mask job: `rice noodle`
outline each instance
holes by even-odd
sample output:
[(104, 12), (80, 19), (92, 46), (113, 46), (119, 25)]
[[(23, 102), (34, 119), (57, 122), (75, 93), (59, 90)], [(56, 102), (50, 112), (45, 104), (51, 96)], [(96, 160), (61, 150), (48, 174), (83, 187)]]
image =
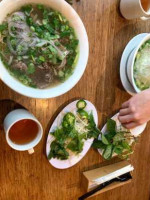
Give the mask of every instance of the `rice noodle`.
[(54, 42), (55, 41), (50, 40), (49, 43), (56, 49), (58, 53), (61, 58), (65, 58), (68, 54), (70, 52), (65, 49), (65, 51), (61, 51), (61, 49), (56, 46)]
[(23, 59), (28, 59), (30, 57), (28, 56), (23, 56)]
[(38, 25), (42, 25), (43, 24), (39, 21), (41, 20), (36, 20), (36, 22)]
[[(30, 28), (27, 24), (26, 21), (26, 17), (24, 13), (22, 12), (14, 12), (8, 19), (8, 27), (9, 35), (16, 39), (17, 40), (16, 45), (16, 46), (15, 50), (11, 44), (10, 40), (9, 38), (7, 42), (10, 50), (14, 55), (16, 55), (18, 54), (18, 46), (20, 45), (24, 46), (23, 47), (21, 52), (19, 52), (19, 55), (23, 55), (28, 51), (29, 47), (33, 47), (38, 46), (36, 47), (41, 47), (47, 44), (49, 44), (54, 48), (55, 48), (59, 56), (62, 60), (62, 62), (58, 68), (60, 69), (63, 68), (66, 63), (66, 59), (65, 59), (69, 52), (64, 46), (60, 44), (59, 47), (55, 45), (55, 42), (58, 42), (58, 40), (40, 40), (36, 35)], [(14, 16), (18, 16), (18, 20), (14, 20)], [(39, 16), (35, 15), (34, 18), (35, 19)]]
[(33, 20), (35, 23), (38, 17), (38, 15), (36, 13), (33, 17)]
[(69, 51), (67, 51), (64, 47), (64, 51), (63, 51), (55, 45), (55, 42), (57, 41), (49, 40), (50, 41), (46, 40), (40, 40), (42, 41), (35, 46), (40, 47), (41, 47), (49, 43), (50, 45), (54, 47), (57, 51), (59, 56), (63, 59), (68, 55)]
[(11, 64), (13, 60), (13, 56), (10, 56), (8, 63), (8, 65), (12, 65)]
[(61, 69), (65, 66), (67, 62), (66, 58), (64, 58), (61, 63), (61, 64), (56, 68)]
[[(7, 41), (8, 45), (8, 46), (11, 52), (15, 55), (20, 54), (18, 55), (23, 55), (27, 52), (29, 47), (35, 46), (36, 44), (39, 40), (35, 35), (30, 29), (28, 25), (26, 23), (26, 16), (21, 12), (14, 12), (8, 19), (8, 27), (9, 35), (15, 38), (16, 38), (17, 42), (16, 43), (16, 51), (12, 46), (9, 38)], [(21, 46), (23, 47), (21, 52), (17, 53), (18, 48), (19, 45), (23, 45)], [(20, 17), (20, 20), (15, 21), (14, 22), (13, 17), (16, 16)], [(14, 27), (16, 29), (13, 31)], [(30, 36), (31, 35), (33, 36)]]
[(26, 19), (26, 17), (24, 13), (19, 11), (18, 12), (12, 13), (8, 19), (8, 22), (12, 21), (12, 20), (15, 15), (20, 17), (21, 19), (21, 20), (25, 21)]

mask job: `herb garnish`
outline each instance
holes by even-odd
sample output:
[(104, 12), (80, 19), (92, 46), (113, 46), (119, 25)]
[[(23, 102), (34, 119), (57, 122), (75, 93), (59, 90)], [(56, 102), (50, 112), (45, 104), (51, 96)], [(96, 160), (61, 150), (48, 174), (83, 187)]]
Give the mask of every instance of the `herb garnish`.
[[(80, 108), (79, 110), (78, 106), (78, 102), (77, 105), (77, 111), (75, 115), (71, 112), (66, 113), (64, 117), (60, 126), (56, 128), (56, 130), (50, 134), (54, 136), (54, 140), (51, 144), (50, 147), (51, 149), (47, 159), (56, 158), (61, 160), (65, 160), (69, 158), (70, 153), (76, 154), (75, 155), (80, 153), (81, 151), (82, 153), (84, 143), (87, 139), (92, 138), (97, 138), (100, 132), (97, 128), (95, 123), (94, 118), (92, 113), (89, 113), (85, 110)], [(82, 102), (84, 101), (83, 99)]]
[(96, 139), (95, 140), (92, 146), (94, 148), (103, 150), (103, 154), (102, 155), (104, 159), (109, 160), (111, 159), (114, 154), (115, 154), (122, 159), (127, 159), (129, 155), (133, 153), (133, 146), (135, 143), (137, 139), (137, 138), (134, 137), (129, 130), (122, 129), (122, 127), (121, 126), (119, 130), (118, 128), (115, 121), (111, 119), (110, 118), (107, 122), (107, 129), (106, 134), (102, 134), (101, 132), (101, 138), (100, 140)]

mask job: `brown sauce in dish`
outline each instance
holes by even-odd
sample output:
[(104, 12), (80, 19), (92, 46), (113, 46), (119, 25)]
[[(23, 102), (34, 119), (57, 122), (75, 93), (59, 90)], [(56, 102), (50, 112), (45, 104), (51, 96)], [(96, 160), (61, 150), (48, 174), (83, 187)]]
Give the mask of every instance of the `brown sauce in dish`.
[(146, 12), (150, 9), (150, 1), (148, 0), (141, 0), (141, 4), (143, 8)]
[(36, 137), (38, 133), (38, 125), (35, 121), (28, 119), (23, 119), (25, 120), (21, 120), (15, 123), (10, 129), (9, 133), (9, 137), (12, 142), (16, 144), (20, 144), (21, 145), (29, 143), (36, 138)]

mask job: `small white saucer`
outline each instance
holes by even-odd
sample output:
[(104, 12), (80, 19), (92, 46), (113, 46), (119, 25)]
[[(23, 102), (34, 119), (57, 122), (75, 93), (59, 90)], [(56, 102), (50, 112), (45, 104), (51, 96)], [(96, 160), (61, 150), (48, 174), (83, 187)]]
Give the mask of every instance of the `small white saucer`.
[(125, 48), (122, 55), (120, 65), (120, 78), (123, 86), (126, 91), (131, 95), (132, 95), (132, 96), (136, 94), (136, 92), (130, 82), (127, 76), (127, 72), (126, 67), (127, 69), (127, 64), (128, 58), (130, 54), (133, 50), (133, 49), (137, 47), (140, 42), (148, 33), (143, 33), (141, 34), (140, 34), (131, 39)]

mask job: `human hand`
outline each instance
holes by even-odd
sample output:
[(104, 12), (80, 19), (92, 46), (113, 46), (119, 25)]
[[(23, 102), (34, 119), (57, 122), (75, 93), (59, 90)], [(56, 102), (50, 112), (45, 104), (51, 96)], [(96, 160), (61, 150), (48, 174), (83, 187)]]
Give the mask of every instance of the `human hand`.
[(123, 103), (119, 113), (119, 117), (118, 117), (120, 122), (122, 123), (124, 127), (128, 129), (135, 128), (135, 127), (143, 124), (149, 121), (150, 119), (150, 89), (147, 89), (137, 94), (128, 100), (127, 102)]

